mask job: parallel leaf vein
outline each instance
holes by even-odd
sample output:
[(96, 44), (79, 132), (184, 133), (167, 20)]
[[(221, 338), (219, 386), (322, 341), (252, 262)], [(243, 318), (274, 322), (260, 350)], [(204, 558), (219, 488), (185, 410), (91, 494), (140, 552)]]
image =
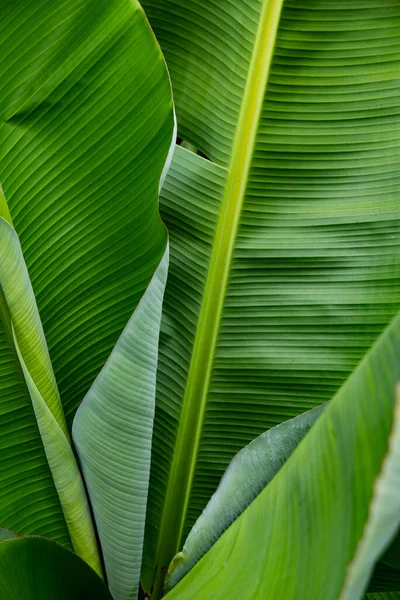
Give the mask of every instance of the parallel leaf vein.
[(213, 362), (238, 226), (247, 184), (258, 127), (272, 60), (283, 0), (264, 0), (239, 117), (221, 209), (213, 246), (208, 273), (182, 408), (174, 455), (165, 502), (160, 534), (160, 543), (157, 560), (158, 570), (154, 591), (154, 599), (159, 595), (163, 577), (162, 569), (166, 567), (180, 545), (192, 484), (211, 375)]

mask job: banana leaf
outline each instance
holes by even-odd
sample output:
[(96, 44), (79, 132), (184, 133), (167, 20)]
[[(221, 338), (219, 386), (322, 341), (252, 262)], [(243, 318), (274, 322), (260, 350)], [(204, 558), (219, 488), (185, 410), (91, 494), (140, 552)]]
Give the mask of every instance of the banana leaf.
[[(72, 422), (78, 407), (117, 342), (125, 326), (138, 305), (166, 251), (167, 234), (158, 211), (159, 184), (175, 129), (170, 86), (163, 57), (139, 3), (131, 0), (13, 1), (0, 2), (0, 64), (2, 87), (0, 102), (0, 387), (0, 526), (24, 534), (41, 534), (75, 550), (101, 574), (100, 554), (85, 489), (70, 440)], [(146, 487), (138, 501), (145, 505)]]
[(58, 544), (39, 537), (22, 537), (0, 542), (0, 597), (5, 600), (66, 600), (113, 600), (104, 583), (86, 563), (78, 557)]
[(316, 600), (360, 600), (366, 590), (376, 562), (395, 535), (400, 524), (399, 468), (400, 448), (400, 312), (351, 375), (275, 477), (222, 535), (214, 545), (177, 585), (165, 596), (169, 600), (195, 600), (238, 598), (245, 600), (284, 598), (312, 598)]
[(280, 469), (315, 422), (325, 409), (328, 404), (324, 404), (279, 425), (262, 434), (245, 447), (234, 457), (223, 476), (217, 489), (187, 537), (181, 552), (175, 556), (169, 568), (166, 580), (165, 588), (169, 589), (176, 585), (213, 545), (224, 532), (243, 512), (269, 483)]
[(142, 575), (144, 589), (159, 598), (168, 565), (206, 505), (231, 459), (241, 448), (264, 431), (332, 398), (399, 309), (400, 287), (399, 105), (400, 77), (400, 8), (394, 0), (299, 1), (181, 0), (143, 0), (143, 5), (169, 65), (176, 103), (178, 134), (186, 147), (177, 149), (161, 195), (161, 212), (171, 236), (170, 273), (165, 296), (160, 345), (152, 467)]

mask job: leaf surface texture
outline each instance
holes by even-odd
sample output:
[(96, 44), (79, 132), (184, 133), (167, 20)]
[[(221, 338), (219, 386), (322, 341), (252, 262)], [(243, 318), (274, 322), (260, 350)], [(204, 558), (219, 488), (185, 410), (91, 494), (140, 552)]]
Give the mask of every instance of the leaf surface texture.
[[(162, 191), (162, 213), (171, 235), (171, 276), (167, 286), (161, 338), (153, 464), (149, 500), (143, 579), (146, 590), (152, 589), (155, 571), (161, 574), (209, 500), (230, 460), (241, 448), (266, 429), (331, 399), (398, 310), (400, 289), (399, 216), (399, 130), (400, 8), (394, 0), (345, 1), (317, 0), (311, 3), (285, 2), (275, 31), (279, 2), (144, 0), (144, 7), (164, 51), (175, 89), (179, 136), (202, 151), (211, 161), (179, 148)], [(261, 67), (256, 65), (256, 49), (276, 34), (275, 45)], [(257, 72), (266, 80), (261, 95)], [(248, 162), (248, 169), (239, 159), (243, 156)], [(249, 129), (255, 132), (250, 144)]]

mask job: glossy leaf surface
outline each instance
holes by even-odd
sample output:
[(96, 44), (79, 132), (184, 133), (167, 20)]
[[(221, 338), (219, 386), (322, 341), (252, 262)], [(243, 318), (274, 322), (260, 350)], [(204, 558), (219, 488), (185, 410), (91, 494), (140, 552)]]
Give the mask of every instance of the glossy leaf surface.
[(0, 543), (0, 597), (9, 600), (70, 600), (112, 600), (111, 596), (103, 582), (85, 562), (60, 545), (43, 538), (33, 537), (29, 538), (19, 538)]

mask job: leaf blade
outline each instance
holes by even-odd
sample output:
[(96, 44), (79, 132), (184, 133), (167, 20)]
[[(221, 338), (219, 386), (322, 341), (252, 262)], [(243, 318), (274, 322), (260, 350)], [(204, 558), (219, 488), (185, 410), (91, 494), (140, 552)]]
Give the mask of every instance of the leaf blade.
[[(1, 38), (4, 76), (2, 104), (4, 122), (0, 133), (2, 146), (1, 177), (3, 188), (29, 271), (69, 426), (76, 409), (106, 359), (147, 285), (165, 250), (166, 232), (158, 213), (158, 184), (173, 130), (171, 93), (163, 59), (139, 4), (125, 0), (106, 2), (63, 1), (56, 6), (48, 0), (42, 0), (33, 7), (28, 1), (22, 6), (7, 5), (2, 19), (11, 29)], [(24, 24), (29, 17), (36, 18), (36, 29), (27, 37)], [(20, 38), (24, 39), (25, 53), (18, 53)], [(101, 331), (97, 326), (100, 315), (103, 323)]]
[(31, 400), (44, 449), (71, 540), (76, 553), (82, 558), (101, 576), (102, 570), (93, 524), (84, 486), (72, 447), (55, 378), (50, 359), (44, 334), (33, 291), (17, 234), (9, 222), (0, 217), (0, 287), (4, 295), (7, 313), (6, 318), (10, 320), (9, 333), (19, 361)]
[(73, 598), (77, 600), (111, 600), (111, 596), (103, 582), (86, 563), (68, 550), (55, 543), (40, 537), (25, 537), (0, 542), (0, 593), (11, 600), (52, 600), (57, 597), (61, 600)]
[[(233, 455), (260, 432), (331, 398), (398, 310), (399, 252), (399, 202), (396, 164), (398, 155), (398, 81), (388, 81), (390, 67), (397, 68), (399, 57), (399, 11), (393, 2), (340, 3), (320, 0), (309, 6), (286, 0), (282, 13), (235, 244), (205, 408), (198, 412), (194, 469), (189, 470), (192, 481), (186, 482), (188, 501), (183, 540), (216, 487), (223, 472)], [(169, 62), (177, 96), (179, 135), (222, 165), (230, 165), (238, 119), (263, 2), (252, 3), (251, 7), (235, 0), (223, 3), (174, 0), (149, 0), (144, 3)], [(169, 487), (162, 471), (170, 468), (180, 419), (184, 420), (183, 399), (188, 393), (187, 349), (193, 357), (192, 339), (184, 335), (177, 343), (170, 337), (178, 319), (171, 304), (165, 308), (166, 332), (160, 353), (181, 353), (182, 361), (160, 360), (157, 424), (155, 430), (155, 454), (150, 497), (156, 497), (148, 513), (148, 537), (143, 580), (149, 593), (157, 563), (153, 554), (155, 531), (170, 514), (162, 506)], [(165, 195), (166, 221), (171, 233), (171, 264), (182, 277), (171, 288), (179, 305), (186, 301), (189, 326), (196, 329), (195, 339), (203, 334), (198, 324), (204, 294), (202, 271), (194, 260), (191, 290), (181, 291), (191, 263), (174, 242), (184, 228), (183, 221), (205, 235), (192, 253), (209, 261), (209, 237), (215, 244), (217, 224), (211, 233), (203, 225), (207, 202), (202, 199), (215, 183), (211, 177), (198, 192), (198, 223), (192, 218), (191, 198), (202, 160), (199, 156), (195, 166), (180, 165), (181, 190), (174, 179)], [(183, 207), (181, 221), (168, 220), (172, 186)], [(161, 432), (168, 428), (168, 441), (161, 440)], [(168, 380), (170, 399), (163, 387)], [(199, 366), (196, 377), (203, 377)], [(219, 193), (218, 186), (209, 196)], [(182, 465), (187, 454), (182, 451)]]
[(27, 368), (38, 389), (38, 393), (42, 396), (64, 434), (69, 438), (63, 410), (52, 366), (42, 325), (36, 303), (35, 298), (17, 234), (9, 222), (0, 217), (0, 283), (11, 319), (14, 339), (16, 339), (18, 347)]
[(166, 587), (167, 591), (176, 585), (212, 546), (223, 533), (240, 515), (273, 478), (328, 405), (321, 405), (291, 420), (284, 422), (262, 434), (241, 450), (232, 460), (223, 476), (217, 489), (187, 537), (182, 550), (173, 560), (168, 570), (166, 581)]
[[(395, 388), (400, 374), (398, 351), (400, 340), (400, 314), (384, 332), (372, 350), (362, 361), (309, 433), (300, 444), (274, 479), (192, 570), (166, 597), (172, 600), (184, 598), (226, 598), (235, 593), (244, 598), (275, 598), (278, 593), (287, 598), (304, 597), (336, 600), (342, 591), (348, 569), (358, 552), (362, 555), (364, 568), (351, 597), (356, 600), (362, 597), (373, 565), (383, 544), (375, 545), (372, 559), (368, 551), (360, 550), (365, 525), (371, 517), (370, 502), (378, 499), (381, 509), (379, 520), (383, 525), (385, 503), (394, 516), (383, 535), (386, 545), (395, 534), (400, 520), (399, 499), (391, 494), (376, 492), (375, 482), (381, 477), (389, 485), (398, 481), (399, 406)], [(392, 473), (381, 462), (386, 457), (396, 468)], [(373, 431), (375, 436), (374, 448), (364, 442)], [(363, 476), (355, 480), (353, 467)], [(314, 566), (314, 577), (308, 577)]]
[(107, 362), (93, 384), (78, 410), (73, 424), (73, 438), (79, 456), (89, 495), (91, 499), (103, 553), (109, 588), (115, 600), (126, 600), (137, 596), (140, 572), (151, 456), (151, 445), (154, 411), (159, 328), (161, 319), (162, 302), (167, 274), (168, 256), (166, 252), (149, 286), (118, 341)]
[(15, 341), (17, 352), (31, 398), (46, 455), (71, 539), (75, 552), (82, 559), (102, 578), (102, 572), (101, 561), (85, 489), (70, 441), (60, 427), (53, 414), (41, 395), (27, 367), (17, 342)]
[[(0, 192), (0, 213), (17, 230), (31, 280), (69, 427), (78, 406), (113, 347), (132, 312), (139, 301), (165, 250), (167, 235), (158, 212), (158, 185), (173, 131), (173, 114), (170, 85), (162, 55), (138, 2), (127, 0), (100, 1), (64, 0), (55, 4), (49, 0), (39, 0), (34, 6), (24, 0), (19, 3), (4, 3), (0, 42), (2, 83), (0, 140), (1, 146), (0, 177), (4, 192)], [(0, 488), (0, 524), (24, 533), (44, 534), (66, 544), (71, 544), (30, 404), (30, 400), (17, 358), (6, 335), (8, 315), (2, 318), (0, 380), (3, 417), (1, 431), (4, 483)], [(6, 436), (11, 430), (11, 413), (16, 420), (12, 441)]]

